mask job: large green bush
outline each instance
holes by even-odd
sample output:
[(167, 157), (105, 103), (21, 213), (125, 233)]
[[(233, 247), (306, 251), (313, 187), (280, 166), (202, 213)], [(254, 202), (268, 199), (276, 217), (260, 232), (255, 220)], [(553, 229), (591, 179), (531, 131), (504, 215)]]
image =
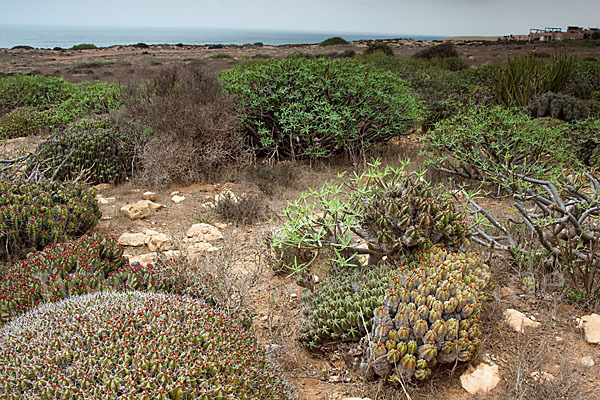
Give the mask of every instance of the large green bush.
[(291, 399), (291, 389), (269, 361), (266, 352), (253, 334), (243, 329), (231, 320), (197, 300), (166, 294), (135, 292), (105, 292), (74, 297), (58, 303), (49, 303), (13, 321), (0, 330), (0, 397), (7, 400), (44, 399), (90, 399), (99, 398), (141, 400), (162, 399)]
[(36, 163), (30, 164), (31, 168), (35, 168), (41, 171), (46, 171), (57, 180), (74, 180), (80, 176), (89, 183), (114, 183), (122, 181), (131, 173), (134, 150), (130, 138), (111, 129), (79, 130), (74, 129), (63, 132), (42, 143), (38, 147), (34, 156)]
[(475, 107), (463, 110), (457, 115), (437, 124), (434, 130), (427, 133), (424, 137), (424, 153), (427, 159), (427, 164), (444, 171), (468, 178), (482, 180), (486, 179), (510, 185), (518, 174), (536, 178), (547, 178), (561, 173), (561, 169), (576, 164), (576, 159), (572, 153), (569, 138), (563, 130), (561, 124), (543, 123), (526, 115), (522, 111), (496, 106), (491, 108), (485, 107)]
[(392, 74), (369, 66), (356, 60), (336, 60), (289, 58), (281, 61), (256, 62), (234, 68), (223, 72), (221, 77), (226, 89), (239, 103), (239, 109), (246, 127), (247, 140), (260, 154), (280, 158), (321, 158), (343, 153), (360, 152), (378, 142), (384, 142), (411, 129), (420, 118), (419, 102), (403, 80)]
[(27, 311), (45, 302), (53, 302), (75, 296), (106, 290), (143, 290), (176, 292), (176, 280), (170, 278), (161, 265), (156, 267), (152, 265), (145, 267), (140, 265), (130, 266), (123, 254), (123, 248), (117, 244), (116, 240), (97, 235), (93, 235), (47, 247), (42, 251), (31, 254), (25, 259), (10, 265), (0, 283), (0, 325)]
[(20, 180), (0, 182), (0, 259), (18, 258), (33, 250), (39, 250), (48, 245), (60, 242), (70, 237), (81, 236), (96, 224), (101, 215), (95, 197), (96, 191), (80, 184), (49, 182), (34, 183), (30, 184)]
[(33, 133), (44, 132), (50, 132), (60, 129), (77, 120), (88, 115), (105, 114), (117, 108), (120, 103), (118, 86), (99, 82), (74, 84), (59, 78), (35, 76), (12, 75), (0, 78), (0, 139), (26, 136)]

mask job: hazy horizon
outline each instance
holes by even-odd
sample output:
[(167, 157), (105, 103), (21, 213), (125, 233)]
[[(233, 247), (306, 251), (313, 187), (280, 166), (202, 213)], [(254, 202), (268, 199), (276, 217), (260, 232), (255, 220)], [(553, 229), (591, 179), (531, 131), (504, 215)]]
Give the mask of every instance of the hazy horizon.
[(566, 3), (560, 0), (535, 1), (531, 0), (421, 0), (417, 2), (405, 0), (305, 0), (301, 2), (291, 2), (267, 0), (257, 0), (250, 2), (243, 0), (173, 0), (167, 5), (161, 0), (106, 0), (100, 3), (87, 0), (31, 0), (27, 2), (10, 2), (2, 6), (3, 12), (0, 16), (0, 25), (92, 26), (101, 27), (192, 28), (265, 30), (309, 32), (362, 32), (397, 35), (462, 36), (500, 36), (508, 34), (525, 34), (532, 28), (557, 27), (565, 28), (570, 25), (589, 27), (600, 25), (600, 0), (576, 0)]

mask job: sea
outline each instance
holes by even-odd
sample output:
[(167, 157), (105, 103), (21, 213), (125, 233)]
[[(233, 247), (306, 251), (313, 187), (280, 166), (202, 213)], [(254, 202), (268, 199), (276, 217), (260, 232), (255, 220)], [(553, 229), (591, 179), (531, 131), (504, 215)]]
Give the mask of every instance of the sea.
[(115, 45), (128, 45), (140, 43), (150, 44), (175, 44), (198, 45), (216, 44), (229, 45), (239, 45), (261, 43), (265, 45), (310, 44), (318, 43), (330, 37), (339, 36), (349, 41), (404, 38), (409, 38), (417, 40), (436, 40), (442, 37), (391, 33), (343, 32), (320, 32), (212, 28), (174, 28), (152, 27), (104, 27), (82, 26), (50, 26), (28, 25), (0, 25), (0, 48), (11, 48), (17, 46), (30, 46), (36, 48), (47, 48), (52, 49), (56, 47), (69, 48), (77, 44), (90, 43), (100, 47), (109, 47)]

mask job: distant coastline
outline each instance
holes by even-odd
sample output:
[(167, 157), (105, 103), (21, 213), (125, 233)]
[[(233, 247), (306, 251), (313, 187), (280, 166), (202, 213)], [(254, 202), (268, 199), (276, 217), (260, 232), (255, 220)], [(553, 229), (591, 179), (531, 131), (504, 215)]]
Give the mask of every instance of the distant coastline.
[(68, 48), (81, 43), (90, 43), (100, 47), (109, 47), (117, 45), (133, 45), (139, 43), (144, 43), (149, 45), (168, 44), (203, 45), (217, 44), (226, 45), (239, 45), (259, 43), (266, 45), (290, 45), (319, 43), (329, 37), (340, 36), (349, 41), (388, 39), (404, 37), (416, 40), (439, 40), (443, 37), (435, 36), (369, 33), (359, 32), (315, 32), (236, 29), (202, 28), (183, 28), (97, 27), (2, 25), (0, 29), (0, 48), (11, 48), (17, 46), (30, 46), (34, 48)]

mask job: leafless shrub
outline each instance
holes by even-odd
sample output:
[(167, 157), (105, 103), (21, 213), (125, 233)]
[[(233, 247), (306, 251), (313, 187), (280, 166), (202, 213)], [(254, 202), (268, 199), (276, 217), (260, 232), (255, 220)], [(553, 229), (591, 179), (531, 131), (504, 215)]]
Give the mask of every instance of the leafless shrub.
[(232, 167), (250, 159), (251, 154), (244, 145), (239, 135), (239, 123), (234, 106), (228, 97), (223, 94), (220, 84), (214, 75), (201, 67), (179, 66), (163, 69), (155, 78), (143, 85), (129, 88), (125, 91), (124, 101), (127, 114), (121, 128), (126, 129), (139, 138), (137, 149), (138, 164), (141, 170), (140, 178), (144, 182), (157, 185), (165, 185), (173, 181), (190, 182), (217, 175), (226, 167)]
[(237, 196), (230, 192), (225, 192), (214, 204), (214, 209), (217, 214), (224, 219), (232, 222), (238, 225), (251, 225), (265, 217), (268, 207), (262, 195), (252, 194), (245, 194)]

